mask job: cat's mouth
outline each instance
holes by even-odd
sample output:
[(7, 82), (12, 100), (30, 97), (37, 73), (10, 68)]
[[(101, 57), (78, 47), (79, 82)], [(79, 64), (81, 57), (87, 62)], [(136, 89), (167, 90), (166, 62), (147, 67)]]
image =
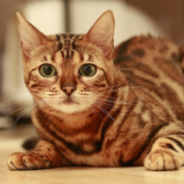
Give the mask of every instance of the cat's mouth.
[(78, 104), (78, 103), (70, 99), (68, 99), (62, 102), (60, 102), (60, 104), (64, 104), (69, 105)]

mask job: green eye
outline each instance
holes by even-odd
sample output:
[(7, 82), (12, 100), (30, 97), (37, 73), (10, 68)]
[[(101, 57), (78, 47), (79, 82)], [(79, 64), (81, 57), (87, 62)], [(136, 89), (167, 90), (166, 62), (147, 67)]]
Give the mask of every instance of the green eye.
[(49, 77), (51, 77), (56, 74), (56, 70), (52, 65), (48, 64), (45, 64), (41, 66), (39, 72), (40, 70), (41, 75), (48, 78)]
[(94, 75), (96, 71), (96, 67), (94, 65), (90, 64), (87, 64), (83, 65), (80, 69), (80, 74), (86, 77), (90, 77)]

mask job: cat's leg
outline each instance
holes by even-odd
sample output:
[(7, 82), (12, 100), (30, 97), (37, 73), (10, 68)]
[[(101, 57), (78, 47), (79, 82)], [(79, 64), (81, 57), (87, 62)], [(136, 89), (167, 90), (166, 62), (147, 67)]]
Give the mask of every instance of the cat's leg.
[(144, 165), (147, 170), (155, 171), (168, 170), (175, 170), (180, 168), (184, 163), (184, 132), (183, 134), (171, 135), (170, 135), (166, 137), (160, 138), (154, 143), (152, 148), (150, 152), (144, 161)]
[(45, 141), (41, 140), (40, 140), (35, 149), (32, 150), (27, 152), (28, 153), (13, 153), (8, 160), (7, 164), (9, 169), (12, 170), (26, 170), (41, 169), (58, 167), (66, 165), (70, 165), (69, 164), (60, 154), (55, 147), (55, 146)]

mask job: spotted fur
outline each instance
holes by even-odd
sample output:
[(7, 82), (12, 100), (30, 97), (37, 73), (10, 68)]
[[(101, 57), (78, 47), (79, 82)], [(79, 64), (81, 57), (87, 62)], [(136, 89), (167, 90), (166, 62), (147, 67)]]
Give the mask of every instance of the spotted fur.
[[(87, 34), (76, 35), (64, 34), (60, 34), (49, 36), (43, 35), (18, 14), (18, 22), (22, 44), (23, 63), (25, 82), (33, 96), (35, 103), (32, 114), (33, 123), (38, 133), (40, 140), (36, 148), (26, 153), (16, 153), (12, 155), (8, 161), (8, 166), (10, 170), (33, 169), (60, 167), (66, 165), (111, 166), (144, 165), (147, 170), (172, 170), (177, 169), (184, 164), (184, 84), (182, 48), (176, 45), (167, 39), (156, 38), (149, 36), (140, 36), (129, 39), (113, 49), (113, 32), (114, 22), (112, 13), (109, 10), (100, 17)], [(44, 63), (52, 64), (58, 72), (53, 77), (47, 78), (42, 77), (39, 72), (39, 67)], [(97, 71), (95, 75), (91, 77), (85, 77), (79, 74), (80, 67), (85, 63), (89, 63), (93, 64), (97, 67)], [(34, 49), (25, 44), (27, 38), (21, 36), (22, 32), (21, 23), (29, 27), (31, 36), (38, 40), (33, 43)], [(72, 103), (65, 102), (68, 96), (64, 90), (67, 87), (71, 87), (72, 91), (69, 97)], [(105, 26), (101, 27), (103, 21)]]

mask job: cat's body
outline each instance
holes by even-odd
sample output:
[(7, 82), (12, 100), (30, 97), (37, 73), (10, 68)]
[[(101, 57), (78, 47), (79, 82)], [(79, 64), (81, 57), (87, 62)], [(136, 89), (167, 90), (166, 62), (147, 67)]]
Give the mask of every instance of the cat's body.
[[(55, 35), (46, 37), (40, 33), (35, 34), (38, 36), (36, 45), (37, 49), (33, 51), (28, 45), (24, 44), (28, 38), (22, 37), (22, 47), (24, 66), (25, 83), (32, 94), (36, 104), (32, 113), (33, 122), (40, 138), (40, 141), (35, 149), (27, 153), (18, 153), (12, 155), (8, 162), (9, 168), (13, 170), (18, 169), (30, 169), (56, 167), (68, 165), (111, 166), (136, 165), (145, 165), (146, 169), (151, 170), (170, 170), (177, 169), (184, 164), (184, 76), (182, 72), (183, 65), (180, 51), (178, 47), (168, 40), (164, 39), (157, 39), (150, 36), (145, 36), (135, 37), (121, 44), (113, 50), (113, 18), (111, 12), (107, 12), (99, 18), (95, 24), (86, 35)], [(57, 70), (51, 77), (44, 77), (40, 75), (42, 71), (40, 69), (45, 63), (50, 64)], [(96, 72), (91, 76), (84, 76), (80, 68), (95, 66), (96, 69), (90, 68)], [(111, 19), (111, 26), (100, 27), (106, 20)], [(19, 17), (19, 25), (21, 21), (25, 24), (25, 20)], [(19, 27), (20, 35), (24, 34)], [(34, 33), (30, 31), (34, 38)]]

